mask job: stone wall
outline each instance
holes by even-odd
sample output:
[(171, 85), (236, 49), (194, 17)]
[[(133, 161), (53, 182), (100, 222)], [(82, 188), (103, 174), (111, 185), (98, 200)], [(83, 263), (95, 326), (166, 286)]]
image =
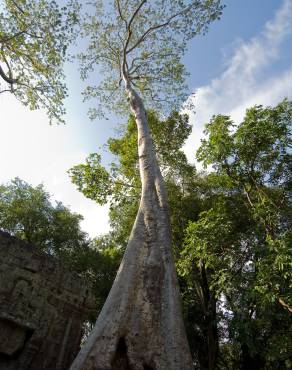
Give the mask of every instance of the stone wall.
[(93, 309), (93, 299), (85, 283), (75, 274), (62, 267), (60, 263), (54, 258), (38, 251), (36, 247), (31, 245), (0, 231), (0, 370), (67, 370), (78, 352), (82, 333), (82, 325), (89, 311)]

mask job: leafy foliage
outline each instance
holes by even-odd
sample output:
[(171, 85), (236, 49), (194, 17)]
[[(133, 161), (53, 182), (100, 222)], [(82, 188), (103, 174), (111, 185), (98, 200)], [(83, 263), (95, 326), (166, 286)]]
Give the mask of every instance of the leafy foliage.
[(18, 178), (16, 178), (6, 185), (1, 185), (0, 190), (0, 227), (4, 230), (26, 241), (37, 245), (46, 252), (57, 256), (63, 253), (65, 253), (86, 243), (87, 237), (85, 233), (80, 230), (80, 223), (82, 216), (72, 212), (59, 201), (55, 206), (51, 203), (49, 194), (44, 189), (41, 184), (35, 188)]
[(81, 63), (81, 75), (83, 79), (89, 78), (97, 66), (103, 77), (99, 84), (93, 84), (87, 87), (84, 92), (84, 99), (96, 99), (97, 105), (89, 111), (92, 118), (104, 114), (105, 109), (114, 109), (119, 113), (128, 113), (128, 106), (125, 95), (119, 87), (126, 78), (142, 97), (143, 101), (148, 102), (160, 111), (168, 111), (177, 109), (186, 96), (185, 76), (186, 72), (181, 62), (181, 57), (185, 52), (188, 40), (198, 34), (206, 32), (210, 23), (220, 17), (223, 7), (220, 0), (158, 0), (154, 1), (138, 0), (113, 0), (105, 2), (98, 0), (92, 2), (92, 12), (86, 15), (83, 27), (84, 36), (89, 39), (87, 50), (79, 56)]
[(213, 164), (219, 175), (227, 176), (234, 190), (242, 192), (246, 199), (246, 203), (257, 226), (257, 238), (262, 241), (266, 252), (258, 266), (259, 284), (256, 289), (266, 295), (266, 299), (273, 300), (278, 299), (282, 296), (281, 287), (285, 287), (290, 277), (291, 265), (291, 251), (288, 247), (291, 240), (291, 152), (291, 139), (292, 103), (285, 100), (274, 108), (268, 107), (256, 106), (248, 110), (245, 118), (233, 134), (230, 130), (233, 124), (228, 117), (220, 116), (214, 117), (206, 127), (206, 132), (209, 136), (208, 140), (203, 140), (202, 145), (198, 152), (198, 157), (205, 165)]
[(236, 127), (227, 116), (215, 116), (206, 127), (207, 137), (198, 151), (198, 157), (206, 166), (212, 164), (215, 171), (207, 176), (209, 183), (209, 192), (205, 193), (204, 202), (208, 208), (199, 214), (199, 219), (191, 222), (186, 230), (185, 243), (178, 266), (180, 274), (186, 278), (191, 290), (200, 281), (196, 274), (197, 269), (205, 268), (207, 284), (210, 292), (217, 300), (216, 317), (218, 333), (221, 337), (220, 351), (218, 360), (223, 368), (270, 369), (289, 368), (289, 359), (291, 336), (288, 328), (291, 323), (291, 299), (289, 283), (291, 279), (291, 182), (289, 171), (291, 164), (291, 102), (285, 100), (273, 108), (269, 107), (256, 106), (248, 110), (242, 123)]
[(69, 0), (65, 6), (60, 7), (55, 0), (4, 0), (0, 7), (0, 82), (0, 92), (10, 91), (19, 100), (31, 109), (44, 108), (47, 112), (50, 121), (62, 121), (64, 110), (62, 103), (67, 95), (67, 91), (64, 81), (64, 76), (62, 68), (66, 58), (68, 47), (75, 37), (78, 20), (79, 4), (74, 0)]
[[(84, 195), (100, 204), (110, 201), (110, 215), (111, 225), (114, 230), (115, 235), (120, 245), (124, 245), (128, 239), (136, 214), (138, 207), (140, 195), (140, 181), (138, 165), (137, 140), (137, 132), (134, 117), (130, 116), (129, 120), (123, 135), (119, 138), (111, 138), (108, 142), (108, 150), (118, 158), (118, 162), (111, 163), (109, 170), (102, 166), (100, 159), (100, 155), (96, 153), (90, 154), (85, 163), (75, 166), (68, 171), (72, 181)], [(164, 121), (159, 120), (155, 111), (148, 111), (148, 118), (154, 142), (158, 155), (159, 164), (166, 180), (167, 186), (172, 187), (172, 191), (170, 195), (170, 203), (172, 197), (179, 197), (179, 182), (183, 183), (183, 179), (194, 175), (194, 170), (192, 166), (188, 165), (185, 155), (180, 149), (191, 131), (187, 116), (174, 112)], [(190, 185), (184, 183), (185, 188)]]

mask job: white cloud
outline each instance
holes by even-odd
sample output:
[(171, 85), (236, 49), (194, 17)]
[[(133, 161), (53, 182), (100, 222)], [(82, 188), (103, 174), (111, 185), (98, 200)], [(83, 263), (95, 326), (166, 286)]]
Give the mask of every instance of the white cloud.
[(85, 198), (81, 193), (77, 191), (67, 175), (67, 170), (74, 165), (83, 162), (88, 153), (81, 149), (73, 124), (65, 126), (49, 126), (47, 116), (41, 111), (32, 112), (18, 102), (14, 97), (2, 94), (0, 98), (1, 124), (0, 167), (0, 183), (7, 182), (17, 176), (34, 185), (43, 183), (47, 191), (52, 194), (52, 198), (61, 201), (73, 211), (82, 214), (84, 218), (81, 227), (92, 236), (105, 233), (109, 230), (108, 215), (108, 206), (102, 207), (90, 200)]
[(285, 97), (292, 97), (292, 68), (271, 77), (267, 79), (263, 77), (265, 69), (273, 67), (273, 63), (279, 59), (281, 55), (281, 48), (284, 41), (291, 37), (292, 33), (292, 0), (284, 0), (280, 9), (276, 12), (275, 16), (271, 21), (267, 22), (261, 34), (246, 42), (237, 43), (237, 48), (227, 64), (225, 70), (222, 75), (215, 79), (208, 85), (200, 87), (196, 90), (194, 100), (196, 115), (191, 114), (191, 121), (193, 125), (193, 132), (186, 144), (184, 149), (190, 162), (194, 162), (195, 151), (199, 147), (203, 132), (204, 123), (207, 123), (214, 114), (228, 114), (237, 122), (242, 118), (246, 109), (255, 104), (259, 104), (268, 105), (275, 104)]

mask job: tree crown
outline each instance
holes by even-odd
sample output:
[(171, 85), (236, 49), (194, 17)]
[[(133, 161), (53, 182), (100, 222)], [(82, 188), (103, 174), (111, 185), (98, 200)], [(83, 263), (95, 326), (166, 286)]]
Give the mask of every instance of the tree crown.
[(187, 48), (187, 41), (197, 34), (206, 32), (210, 23), (220, 17), (223, 7), (220, 0), (158, 0), (154, 1), (138, 0), (114, 0), (107, 2), (106, 6), (102, 1), (97, 0), (92, 3), (94, 10), (94, 15), (87, 15), (84, 24), (84, 35), (89, 38), (88, 50), (80, 55), (82, 79), (90, 78), (96, 66), (100, 67), (103, 78), (99, 84), (94, 84), (87, 87), (84, 92), (84, 99), (97, 98), (99, 105), (90, 111), (90, 116), (93, 118), (104, 113), (105, 108), (115, 109), (119, 113), (125, 112), (126, 97), (119, 87), (126, 80), (138, 91), (146, 102), (151, 102), (151, 107), (166, 111), (175, 110), (185, 97), (186, 88), (185, 83), (186, 71), (181, 62), (181, 58)]

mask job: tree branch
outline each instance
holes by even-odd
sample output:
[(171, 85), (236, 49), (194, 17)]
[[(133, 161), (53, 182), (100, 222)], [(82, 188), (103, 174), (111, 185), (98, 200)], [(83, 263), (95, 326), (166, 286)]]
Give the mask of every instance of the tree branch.
[(286, 303), (284, 302), (282, 298), (278, 298), (278, 301), (280, 304), (282, 306), (286, 309), (291, 313), (292, 313), (292, 307), (291, 307)]
[(25, 14), (24, 10), (18, 5), (16, 1), (12, 0), (11, 0), (12, 2), (19, 11), (23, 14)]
[(12, 85), (15, 83), (19, 82), (18, 81), (17, 79), (13, 79), (13, 78), (7, 76), (3, 70), (1, 66), (0, 67), (0, 75), (4, 81)]
[(17, 36), (21, 36), (21, 35), (26, 33), (26, 31), (20, 31), (11, 36), (5, 38), (5, 37), (0, 39), (0, 43), (4, 44), (9, 41), (13, 39), (19, 37)]
[(136, 57), (132, 59), (130, 69), (129, 67), (129, 71), (130, 73), (135, 66), (136, 68), (135, 64), (136, 62), (141, 60), (142, 62), (138, 65), (139, 67), (144, 64), (143, 61), (145, 61), (146, 62), (148, 58), (154, 55), (154, 53), (150, 53), (146, 56), (148, 57)]
[[(146, 3), (146, 0), (143, 0), (134, 12), (128, 24), (127, 28), (128, 34), (123, 50), (123, 63), (121, 67), (122, 67), (122, 72), (125, 78), (128, 71), (128, 67), (127, 70), (126, 72), (127, 62), (126, 57), (127, 53), (127, 49), (131, 38), (132, 33), (131, 26), (135, 18), (138, 14), (143, 5)], [(128, 76), (127, 77), (128, 79)]]
[(192, 5), (191, 5), (179, 12), (170, 17), (167, 21), (161, 24), (156, 25), (151, 27), (146, 31), (144, 33), (132, 47), (128, 50), (125, 52), (128, 54), (134, 50), (140, 43), (144, 41), (147, 36), (152, 32), (167, 26), (171, 23), (172, 20), (186, 12), (188, 12), (192, 7)]
[(1, 90), (0, 93), (1, 94), (6, 92), (10, 92), (11, 94), (12, 90), (13, 89), (3, 89), (5, 90)]
[(143, 0), (133, 14), (129, 22), (128, 26), (128, 30), (132, 29), (131, 28), (131, 26), (135, 18), (144, 4), (146, 3), (146, 0)]

